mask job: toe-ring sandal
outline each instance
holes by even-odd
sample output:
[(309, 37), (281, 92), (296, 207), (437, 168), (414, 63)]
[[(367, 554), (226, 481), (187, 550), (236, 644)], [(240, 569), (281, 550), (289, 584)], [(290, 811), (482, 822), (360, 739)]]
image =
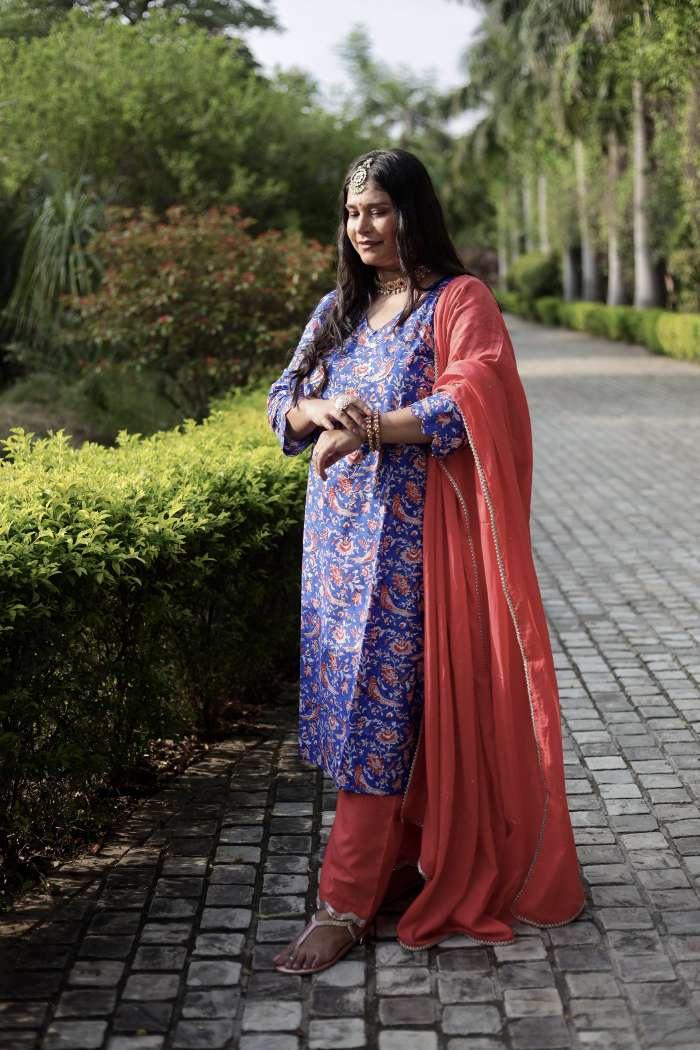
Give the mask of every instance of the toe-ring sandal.
[(292, 962), (298, 949), (313, 931), (320, 927), (341, 927), (345, 928), (350, 939), (348, 943), (340, 948), (332, 958), (314, 967), (298, 968), (282, 965), (275, 966), (275, 971), (303, 976), (320, 972), (332, 966), (348, 953), (355, 945), (363, 943), (368, 931), (364, 928), (359, 936), (352, 932), (352, 927), (358, 925), (350, 920), (328, 919), (317, 919), (314, 915), (308, 924), (294, 944), (293, 953), (287, 958)]

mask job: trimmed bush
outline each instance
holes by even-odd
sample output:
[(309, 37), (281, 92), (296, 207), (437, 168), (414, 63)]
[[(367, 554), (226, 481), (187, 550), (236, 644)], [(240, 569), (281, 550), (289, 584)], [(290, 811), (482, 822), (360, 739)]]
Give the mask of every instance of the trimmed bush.
[(700, 361), (700, 314), (686, 314), (656, 309), (645, 309), (628, 306), (610, 306), (600, 303), (579, 301), (569, 302), (549, 296), (529, 301), (516, 293), (499, 291), (498, 298), (504, 309), (527, 318), (536, 319), (548, 324), (559, 324), (606, 338), (644, 345), (652, 351), (683, 359)]
[(559, 259), (554, 255), (549, 255), (537, 252), (532, 252), (521, 256), (510, 265), (507, 275), (506, 284), (509, 291), (517, 292), (530, 301), (540, 297), (556, 295), (561, 292), (561, 280)]
[(532, 303), (519, 293), (499, 290), (496, 293), (497, 299), (503, 310), (523, 316), (528, 317), (534, 316), (532, 313), (533, 307)]
[(665, 311), (658, 319), (656, 329), (656, 335), (662, 352), (678, 358), (700, 360), (700, 314), (673, 314)]
[(555, 297), (548, 296), (536, 299), (533, 304), (534, 309), (534, 313), (537, 319), (548, 325), (556, 325), (560, 323), (560, 314), (561, 300)]
[(77, 341), (108, 362), (125, 362), (164, 376), (164, 392), (187, 414), (202, 419), (211, 399), (236, 384), (242, 384), (281, 364), (317, 300), (333, 283), (331, 249), (293, 232), (268, 231), (254, 238), (249, 231), (253, 221), (242, 217), (235, 206), (192, 215), (183, 207), (170, 208), (163, 222), (147, 210), (110, 212), (111, 227), (92, 238), (91, 249), (105, 268), (102, 282), (96, 293), (69, 301), (79, 315), (79, 323), (71, 328)]
[(257, 699), (273, 706), (276, 684), (297, 673), (298, 584), (307, 456), (282, 458), (265, 416), (265, 389), (233, 395), (200, 426), (191, 421), (146, 439), (122, 434), (116, 449), (89, 444), (73, 450), (63, 434), (35, 442), (18, 430), (5, 443), (6, 458), (0, 465), (0, 823), (14, 830), (0, 845), (7, 854), (30, 832), (48, 836), (64, 824), (77, 798), (119, 781), (150, 739), (196, 726), (206, 733), (216, 732), (232, 700)]

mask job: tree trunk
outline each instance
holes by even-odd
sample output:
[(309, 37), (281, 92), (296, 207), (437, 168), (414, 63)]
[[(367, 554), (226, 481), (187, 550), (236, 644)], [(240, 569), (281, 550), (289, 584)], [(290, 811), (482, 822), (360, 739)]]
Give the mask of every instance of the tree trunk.
[(538, 225), (539, 247), (540, 253), (549, 254), (551, 250), (551, 246), (549, 237), (548, 214), (548, 187), (546, 174), (540, 173), (538, 176), (537, 186), (538, 194)]
[(499, 231), (497, 252), (498, 260), (498, 269), (499, 287), (505, 290), (508, 270), (508, 252), (505, 231)]
[(531, 180), (529, 174), (524, 174), (522, 184), (522, 199), (525, 251), (527, 253), (531, 252), (533, 248), (532, 230), (533, 226), (533, 205)]
[(651, 307), (659, 305), (661, 297), (652, 257), (649, 238), (648, 203), (649, 195), (647, 175), (649, 146), (647, 122), (642, 85), (640, 79), (635, 79), (632, 84), (633, 156), (633, 233), (634, 255), (634, 305), (638, 307)]
[(578, 297), (579, 291), (578, 286), (577, 273), (573, 258), (573, 250), (570, 245), (565, 245), (562, 251), (562, 278), (564, 299), (569, 302), (575, 301)]
[(620, 227), (617, 202), (617, 184), (620, 173), (619, 140), (615, 129), (611, 129), (608, 133), (607, 139), (608, 151), (606, 199), (608, 234), (608, 278), (607, 301), (608, 305), (622, 305), (625, 300), (622, 271), (622, 264), (620, 240)]
[(581, 245), (582, 267), (582, 299), (592, 301), (598, 299), (599, 278), (598, 267), (589, 214), (588, 197), (588, 185), (585, 160), (585, 148), (581, 138), (574, 138), (574, 154), (576, 171), (577, 203)]

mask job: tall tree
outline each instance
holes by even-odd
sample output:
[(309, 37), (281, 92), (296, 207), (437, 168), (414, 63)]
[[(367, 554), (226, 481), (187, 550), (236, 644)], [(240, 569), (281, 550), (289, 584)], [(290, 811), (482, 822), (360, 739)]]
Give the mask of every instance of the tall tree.
[(157, 12), (168, 11), (180, 20), (214, 32), (222, 32), (227, 29), (280, 29), (271, 0), (162, 0), (0, 0), (0, 36), (14, 39), (46, 35), (53, 25), (74, 8), (102, 18), (115, 18), (130, 24), (136, 24)]

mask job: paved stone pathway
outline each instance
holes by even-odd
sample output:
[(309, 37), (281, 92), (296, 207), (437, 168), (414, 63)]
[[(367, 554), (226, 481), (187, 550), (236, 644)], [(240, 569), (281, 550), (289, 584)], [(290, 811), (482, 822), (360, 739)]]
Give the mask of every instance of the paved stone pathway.
[(547, 931), (521, 926), (516, 944), (485, 948), (461, 938), (417, 955), (403, 952), (393, 939), (390, 918), (380, 921), (378, 940), (312, 980), (275, 974), (269, 962), (281, 943), (300, 930), (313, 901), (319, 853), (332, 821), (333, 793), (318, 773), (297, 760), (293, 713), (282, 707), (244, 739), (225, 743), (136, 812), (101, 854), (64, 866), (51, 881), (51, 893), (31, 895), (5, 922), (0, 981), (0, 1048), (48, 1050), (327, 1050), (478, 1050), (566, 1048), (613, 1050), (700, 1047), (700, 690), (700, 571), (696, 554), (700, 508), (700, 368), (587, 336), (511, 321), (535, 425), (536, 475), (533, 537), (559, 674), (572, 816), (589, 900), (579, 922)]

